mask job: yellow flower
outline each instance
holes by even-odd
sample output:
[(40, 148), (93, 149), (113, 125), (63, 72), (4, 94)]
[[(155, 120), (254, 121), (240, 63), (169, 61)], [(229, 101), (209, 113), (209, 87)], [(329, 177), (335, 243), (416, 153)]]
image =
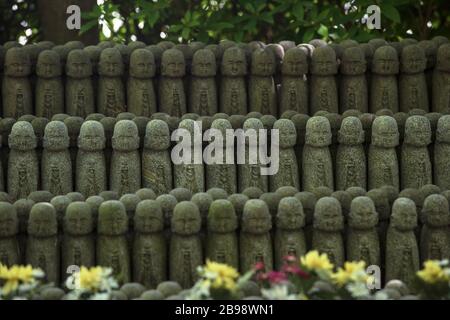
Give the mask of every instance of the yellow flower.
[(2, 289), (3, 294), (7, 295), (16, 290), (20, 284), (27, 284), (31, 283), (35, 281), (34, 276), (34, 271), (31, 265), (23, 266), (19, 266), (15, 265), (10, 268), (0, 264), (0, 279), (4, 280), (5, 282)]
[(102, 281), (103, 272), (103, 268), (101, 267), (93, 267), (89, 269), (83, 266), (82, 266), (79, 273), (79, 285), (81, 289), (83, 289), (95, 292), (99, 289)]
[(358, 262), (345, 262), (344, 268), (339, 268), (336, 273), (332, 274), (332, 278), (335, 283), (340, 286), (344, 286), (346, 284), (351, 281), (367, 281), (367, 275), (365, 272), (365, 261), (360, 261)]
[(439, 282), (446, 282), (450, 280), (442, 268), (439, 261), (435, 260), (429, 260), (424, 263), (424, 268), (421, 270), (417, 272), (417, 276), (427, 283), (433, 284)]
[(326, 254), (321, 254), (319, 255), (318, 251), (314, 250), (309, 252), (304, 256), (301, 257), (301, 264), (305, 267), (310, 270), (321, 271), (326, 271), (328, 272), (332, 270), (334, 266), (333, 265), (329, 260)]
[(215, 262), (207, 260), (206, 266), (205, 266), (204, 270), (206, 274), (210, 274), (212, 279), (210, 283), (212, 288), (224, 288), (231, 291), (236, 288), (236, 279), (240, 276), (236, 269), (228, 265)]

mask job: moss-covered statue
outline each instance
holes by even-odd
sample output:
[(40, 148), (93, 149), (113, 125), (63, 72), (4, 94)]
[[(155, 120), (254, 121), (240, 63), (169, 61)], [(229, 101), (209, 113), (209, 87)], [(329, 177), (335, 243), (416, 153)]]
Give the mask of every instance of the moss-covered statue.
[(205, 192), (198, 192), (200, 193), (196, 193), (191, 197), (190, 201), (192, 201), (198, 207), (202, 221), (201, 235), (202, 237), (204, 236), (204, 232), (202, 232), (206, 230), (207, 223), (207, 219), (210, 207), (213, 201), (215, 200), (209, 193)]
[(145, 188), (150, 188), (158, 195), (168, 193), (172, 188), (172, 169), (170, 157), (170, 132), (167, 123), (161, 120), (155, 119), (147, 123), (145, 138), (144, 143), (144, 148), (142, 154), (142, 183)]
[(354, 109), (363, 112), (368, 112), (368, 87), (366, 73), (367, 65), (363, 49), (358, 46), (346, 48), (343, 53), (340, 68), (340, 72), (341, 74), (339, 91), (340, 105), (340, 111), (343, 112), (347, 110)]
[(425, 53), (421, 46), (417, 45), (410, 45), (403, 48), (401, 54), (399, 84), (399, 107), (400, 111), (407, 112), (413, 108), (417, 108), (429, 112), (428, 91), (426, 77), (424, 72), (427, 64)]
[(122, 120), (116, 123), (112, 140), (112, 145), (113, 151), (111, 160), (110, 179), (110, 189), (117, 192), (120, 195), (128, 193), (133, 193), (140, 189), (141, 185), (141, 159), (138, 148), (139, 148), (139, 138), (137, 126), (132, 120)]
[(236, 213), (232, 203), (228, 200), (219, 199), (212, 202), (209, 211), (207, 219), (207, 236), (205, 254), (207, 259), (232, 266), (237, 269), (239, 269), (239, 250), (237, 230), (238, 226), (238, 222)]
[(17, 236), (19, 231), (19, 222), (16, 208), (12, 204), (5, 202), (0, 202), (0, 227), (1, 225), (0, 234), (0, 264), (10, 267), (10, 266), (17, 265), (21, 263), (21, 253), (18, 238)]
[(367, 266), (375, 265), (380, 266), (380, 243), (377, 229), (378, 217), (373, 201), (368, 197), (356, 197), (351, 203), (350, 211), (348, 219), (348, 228), (346, 242), (346, 257), (347, 261), (364, 261)]
[(303, 189), (306, 191), (313, 191), (316, 187), (325, 186), (333, 190), (334, 188), (333, 165), (329, 145), (330, 147), (332, 137), (330, 124), (327, 118), (320, 116), (316, 116), (309, 119), (306, 125), (306, 130), (305, 145), (303, 149), (302, 172)]
[(277, 101), (274, 77), (276, 69), (275, 57), (273, 53), (270, 49), (266, 48), (267, 49), (258, 49), (253, 51), (251, 59), (251, 69), (248, 87), (249, 93), (249, 110), (261, 112), (263, 115), (270, 114), (276, 116), (277, 114)]
[(344, 218), (342, 214), (341, 206), (338, 200), (332, 197), (323, 197), (317, 201), (315, 208), (313, 222), (312, 248), (319, 251), (321, 253), (326, 253), (332, 264), (336, 267), (342, 267), (345, 260), (345, 254), (343, 237), (342, 232), (344, 228)]
[(369, 107), (370, 112), (375, 113), (379, 110), (384, 109), (388, 109), (395, 113), (399, 111), (398, 90), (397, 76), (399, 71), (399, 64), (397, 52), (393, 47), (387, 45), (377, 48), (373, 57), (371, 70), (372, 74), (371, 81)]
[(105, 147), (105, 134), (102, 124), (96, 121), (89, 120), (83, 123), (78, 140), (78, 152), (76, 160), (76, 190), (88, 197), (99, 194), (107, 189), (107, 182), (105, 156), (103, 151)]
[(130, 255), (126, 235), (128, 231), (128, 217), (124, 206), (120, 201), (114, 200), (102, 202), (99, 208), (97, 231), (96, 254), (96, 261), (98, 265), (106, 267), (112, 268), (113, 275), (120, 284), (130, 282), (131, 278)]
[(368, 188), (372, 189), (381, 187), (385, 185), (389, 185), (394, 187), (398, 191), (400, 186), (399, 179), (399, 165), (397, 156), (396, 147), (399, 143), (399, 134), (397, 124), (394, 118), (387, 116), (380, 116), (375, 118), (372, 127), (372, 135), (371, 144), (369, 148), (368, 161)]
[(447, 199), (442, 195), (438, 194), (434, 194), (429, 196), (425, 199), (422, 211), (424, 226), (422, 227), (420, 239), (420, 247), (421, 261), (423, 262), (429, 260), (440, 260), (449, 259), (450, 255), (450, 231), (448, 227), (450, 220), (449, 205)]
[(54, 195), (63, 195), (73, 191), (72, 168), (72, 163), (69, 150), (69, 138), (67, 128), (63, 122), (59, 121), (51, 121), (45, 128), (43, 145), (44, 149), (42, 155), (41, 163), (42, 189), (50, 191)]
[(170, 49), (165, 51), (164, 50), (161, 60), (161, 76), (158, 82), (159, 88), (159, 111), (164, 112), (172, 116), (180, 117), (187, 112), (185, 88), (184, 89), (183, 78), (186, 73), (186, 68), (185, 59), (182, 52), (176, 49)]
[[(91, 62), (89, 51), (83, 50), (73, 50), (68, 55), (66, 67), (66, 81), (65, 94), (66, 112), (71, 115), (75, 116), (79, 116), (84, 118), (95, 112), (95, 102), (93, 76), (93, 69), (94, 67)], [(95, 72), (97, 75), (97, 64), (95, 67)], [(95, 78), (97, 80), (96, 75)]]
[(366, 156), (364, 146), (364, 132), (361, 121), (356, 117), (351, 116), (343, 119), (338, 135), (338, 140), (339, 144), (337, 149), (336, 160), (336, 190), (345, 190), (351, 187), (360, 187), (365, 189), (367, 186), (367, 171)]
[(47, 203), (37, 203), (31, 209), (28, 222), (28, 237), (26, 245), (26, 256), (25, 260), (26, 264), (30, 264), (35, 268), (40, 268), (45, 274), (47, 282), (52, 282), (56, 285), (59, 285), (60, 273), (60, 246), (58, 241), (57, 228), (57, 219), (55, 210), (51, 204)]
[(306, 54), (301, 48), (294, 47), (287, 50), (283, 59), (281, 69), (281, 84), (279, 104), (279, 112), (281, 114), (288, 110), (292, 110), (302, 114), (308, 114), (309, 106), (309, 88), (307, 76), (308, 72), (308, 58)]
[(157, 106), (155, 89), (153, 81), (156, 71), (155, 60), (152, 52), (145, 49), (137, 49), (132, 52), (130, 59), (130, 65), (129, 76), (127, 84), (127, 103), (128, 111), (133, 113), (137, 116), (143, 116), (150, 117), (153, 113), (157, 112)]
[(251, 199), (246, 202), (242, 218), (240, 238), (240, 269), (242, 272), (246, 272), (252, 269), (258, 263), (263, 263), (266, 271), (269, 271), (273, 269), (273, 251), (271, 234), (272, 224), (272, 219), (268, 207), (264, 201), (256, 199)]
[(329, 46), (324, 46), (315, 49), (312, 54), (311, 65), (310, 100), (311, 114), (314, 114), (318, 111), (322, 110), (335, 113), (339, 112), (338, 107), (338, 93), (337, 84), (335, 76), (338, 70), (338, 65), (335, 51)]
[(378, 214), (378, 220), (377, 229), (379, 242), (380, 252), (380, 260), (382, 265), (384, 265), (384, 261), (386, 245), (386, 236), (389, 224), (390, 217), (391, 211), (391, 207), (388, 196), (384, 190), (380, 188), (376, 188), (371, 190), (367, 192), (366, 196), (370, 198), (374, 202), (375, 210)]
[(395, 279), (403, 281), (406, 285), (411, 286), (416, 274), (420, 267), (420, 263), (418, 245), (414, 230), (417, 225), (417, 215), (415, 203), (411, 200), (406, 198), (400, 197), (393, 203), (390, 224), (387, 232), (386, 245), (386, 275), (385, 273), (386, 282)]
[(448, 43), (442, 45), (438, 48), (436, 65), (434, 69), (432, 80), (432, 111), (436, 112), (445, 113), (450, 113), (450, 61), (448, 58), (450, 54), (450, 44)]
[(8, 194), (14, 199), (26, 198), (30, 193), (37, 190), (39, 185), (39, 164), (36, 149), (36, 137), (34, 133), (32, 125), (28, 122), (22, 121), (18, 121), (13, 126), (10, 134), (8, 138), (8, 142), (10, 149), (8, 160), (7, 179)]
[(404, 141), (402, 146), (401, 159), (401, 183), (402, 189), (409, 188), (420, 188), (425, 185), (432, 183), (432, 167), (430, 157), (427, 146), (431, 143), (431, 129), (429, 120), (426, 117), (417, 115), (408, 117), (405, 124), (405, 132)]
[(284, 262), (284, 257), (291, 256), (299, 257), (306, 253), (307, 250), (305, 236), (303, 229), (305, 222), (305, 216), (302, 204), (296, 197), (285, 197), (279, 202), (277, 215), (276, 216), (276, 228), (274, 236), (274, 255), (275, 269), (279, 271)]
[(61, 76), (62, 72), (59, 55), (55, 51), (49, 50), (44, 50), (39, 55), (36, 67), (37, 81), (35, 89), (35, 114), (39, 117), (45, 117), (49, 119), (55, 114), (62, 113), (64, 112), (64, 87)]
[[(270, 175), (270, 189), (274, 191), (283, 186), (291, 186), (297, 189), (300, 189), (300, 178), (297, 157), (294, 149), (297, 139), (296, 129), (294, 123), (288, 119), (280, 119), (275, 122), (273, 128), (274, 130), (278, 130), (279, 134), (278, 148), (279, 150), (279, 171), (274, 175)], [(270, 143), (277, 144), (276, 140)]]
[(188, 201), (182, 201), (175, 206), (171, 220), (171, 229), (172, 233), (170, 241), (169, 258), (169, 279), (177, 282), (184, 288), (191, 288), (198, 278), (197, 271), (197, 267), (203, 264), (203, 249), (199, 233), (201, 226), (201, 220), (200, 213), (197, 206), (193, 203)]
[(134, 225), (133, 258), (133, 281), (138, 282), (144, 285), (148, 288), (156, 288), (159, 283), (167, 280), (167, 249), (166, 240), (163, 233), (164, 225), (164, 221), (163, 212), (159, 203), (155, 200), (144, 200), (139, 203), (136, 208), (136, 212), (134, 218)]
[(230, 115), (239, 114), (243, 115), (247, 114), (247, 88), (246, 84), (247, 66), (247, 61), (244, 50), (238, 47), (233, 46), (224, 50), (221, 66), (220, 92), (219, 90), (220, 98), (220, 111)]
[(192, 62), (189, 101), (189, 112), (197, 113), (202, 116), (212, 116), (218, 112), (218, 98), (216, 82), (216, 73), (217, 69), (216, 64), (216, 58), (212, 50), (206, 49), (199, 49), (194, 53)]
[[(78, 136), (79, 136), (82, 124), (83, 124), (84, 120), (83, 118), (76, 116), (70, 116), (64, 119), (64, 123), (66, 126), (68, 131), (69, 139), (70, 137), (69, 144), (69, 150), (72, 163), (75, 163), (78, 150), (77, 145)], [(73, 177), (75, 178), (76, 173), (75, 166), (73, 166)], [(35, 130), (35, 134), (36, 132), (36, 128)]]
[(90, 267), (94, 266), (96, 262), (95, 257), (95, 239), (93, 231), (94, 227), (93, 217), (90, 205), (85, 202), (73, 202), (68, 205), (64, 216), (63, 223), (64, 234), (62, 239), (61, 262), (61, 273), (63, 278), (65, 278), (70, 274), (71, 266), (80, 266)]
[(12, 48), (6, 51), (4, 70), (4, 77), (2, 83), (2, 95), (3, 117), (19, 118), (20, 116), (33, 113), (33, 94), (29, 77), (31, 73), (31, 67), (30, 58), (27, 52), (24, 48)]
[(120, 113), (126, 111), (125, 100), (125, 90), (123, 81), (124, 69), (124, 65), (120, 51), (116, 48), (108, 48), (103, 50), (100, 57), (99, 66), (99, 75), (97, 103), (97, 110), (107, 116), (115, 117)]
[(439, 186), (442, 190), (446, 190), (450, 189), (450, 161), (447, 160), (450, 158), (450, 115), (443, 115), (438, 121), (437, 125), (436, 134), (436, 139), (434, 145), (434, 158), (433, 167), (434, 179), (434, 183)]
[[(223, 139), (222, 152), (222, 159), (217, 160), (222, 160), (222, 164), (215, 163), (206, 165), (206, 189), (217, 188), (222, 188), (229, 194), (237, 193), (237, 169), (235, 163), (227, 164), (226, 162), (227, 152), (234, 154), (233, 146), (227, 146), (226, 139), (226, 130), (232, 129), (230, 121), (223, 119), (217, 119), (212, 122), (211, 129), (218, 130), (225, 139)], [(212, 156), (219, 157), (214, 153), (207, 153)]]
[[(263, 124), (259, 119), (253, 118), (249, 118), (244, 123), (243, 128), (246, 133), (253, 133), (256, 139), (247, 138), (245, 142), (245, 153), (244, 155), (245, 163), (238, 165), (238, 190), (241, 192), (247, 188), (252, 187), (256, 187), (265, 192), (267, 192), (269, 188), (268, 183), (268, 176), (261, 175), (261, 168), (266, 167), (261, 163), (259, 155), (256, 155), (256, 150), (259, 150), (265, 146), (261, 141), (260, 136), (260, 130), (264, 129)], [(250, 156), (254, 156), (255, 161), (251, 161)]]

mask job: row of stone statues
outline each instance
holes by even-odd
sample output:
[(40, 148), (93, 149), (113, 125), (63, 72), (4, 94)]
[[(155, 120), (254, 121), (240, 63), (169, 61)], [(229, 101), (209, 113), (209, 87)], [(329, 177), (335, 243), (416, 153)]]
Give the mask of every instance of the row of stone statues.
[[(370, 189), (391, 185), (397, 189), (418, 188), (433, 182), (443, 190), (450, 190), (450, 114), (438, 118), (435, 132), (426, 116), (414, 115), (406, 118), (401, 139), (397, 121), (391, 116), (372, 116), (371, 134), (366, 136), (362, 122), (359, 117), (349, 116), (340, 121), (340, 126), (334, 130), (326, 116), (303, 117), (303, 128), (297, 128), (294, 119), (281, 119), (274, 121), (270, 128), (279, 131), (279, 142), (271, 141), (271, 147), (276, 147), (279, 160), (278, 169), (274, 175), (264, 175), (261, 169), (268, 167), (260, 157), (256, 163), (250, 163), (250, 140), (245, 145), (245, 163), (185, 163), (175, 164), (171, 155), (175, 142), (171, 141), (169, 125), (164, 120), (156, 119), (146, 122), (142, 136), (135, 121), (129, 120), (113, 121), (108, 142), (102, 121), (89, 120), (79, 122), (79, 130), (72, 137), (65, 122), (56, 120), (46, 123), (41, 138), (37, 139), (32, 123), (20, 120), (12, 125), (10, 134), (4, 138), (8, 143), (0, 151), (6, 179), (0, 179), (0, 190), (6, 190), (13, 199), (26, 198), (32, 191), (47, 190), (58, 196), (75, 190), (87, 196), (95, 195), (105, 190), (114, 190), (120, 194), (133, 193), (142, 187), (151, 188), (159, 195), (169, 192), (172, 188), (183, 187), (197, 193), (215, 187), (222, 188), (230, 194), (240, 192), (249, 187), (257, 187), (265, 192), (273, 191), (283, 186), (292, 186), (299, 190), (311, 191), (318, 187), (325, 186), (333, 190), (345, 190), (351, 187)], [(211, 128), (216, 129), (226, 137), (226, 130), (233, 128), (229, 120), (219, 117), (211, 123)], [(265, 129), (263, 122), (257, 118), (247, 118), (242, 125), (243, 131)], [(185, 119), (179, 122), (178, 128), (187, 130), (194, 136), (196, 122), (192, 119)], [(239, 146), (227, 147), (225, 142), (220, 146), (225, 161), (229, 150), (234, 161)], [(195, 146), (190, 146), (192, 161), (195, 154)]]
[[(179, 189), (157, 197), (151, 189), (141, 189), (135, 194), (124, 195), (118, 200), (105, 200), (117, 197), (116, 192), (104, 192), (99, 196), (93, 196), (85, 200), (80, 194), (53, 197), (49, 202), (39, 202), (48, 199), (48, 193), (40, 192), (14, 203), (0, 202), (0, 263), (7, 265), (28, 263), (45, 271), (49, 281), (59, 284), (77, 267), (99, 265), (111, 267), (115, 276), (121, 283), (138, 282), (151, 289), (167, 279), (176, 281), (186, 288), (192, 287), (196, 279), (196, 268), (207, 259), (229, 264), (244, 272), (250, 269), (258, 262), (263, 262), (266, 270), (279, 269), (286, 255), (299, 256), (312, 249), (325, 253), (336, 267), (342, 266), (345, 261), (365, 261), (367, 265), (380, 266), (385, 280), (400, 279), (409, 285), (422, 261), (429, 259), (448, 259), (450, 255), (450, 241), (448, 192), (439, 195), (437, 186), (429, 186), (417, 193), (428, 194), (420, 204), (411, 199), (413, 192), (406, 190), (397, 195), (392, 188), (373, 189), (366, 193), (359, 190), (336, 192), (327, 195), (323, 190), (316, 190), (316, 194), (308, 192), (297, 192), (292, 188), (283, 187), (275, 192), (263, 194), (257, 200), (255, 190), (249, 190), (244, 194), (227, 195), (225, 191), (217, 189), (192, 195), (187, 189)], [(344, 193), (348, 193), (348, 199), (344, 200)]]
[(227, 114), (244, 114), (255, 111), (276, 116), (289, 109), (306, 114), (313, 114), (321, 110), (337, 113), (352, 109), (374, 113), (384, 108), (396, 112), (407, 112), (413, 108), (444, 113), (450, 113), (450, 44), (446, 37), (436, 37), (431, 40), (417, 41), (413, 39), (389, 43), (380, 38), (361, 44), (351, 40), (328, 45), (322, 41), (314, 40), (308, 44), (296, 44), (290, 41), (267, 45), (259, 42), (241, 43), (226, 41), (209, 45), (198, 42), (176, 45), (167, 41), (148, 46), (142, 42), (132, 42), (127, 45), (102, 42), (96, 46), (85, 47), (81, 42), (73, 41), (58, 47), (47, 41), (21, 47), (17, 42), (9, 42), (0, 48), (0, 74), (2, 78), (2, 116), (18, 118), (26, 113), (49, 118), (56, 114), (65, 112), (71, 115), (85, 117), (90, 113), (99, 112), (112, 117), (126, 111), (147, 117), (158, 111), (179, 117), (188, 112), (193, 112), (203, 116), (211, 116), (220, 111)]

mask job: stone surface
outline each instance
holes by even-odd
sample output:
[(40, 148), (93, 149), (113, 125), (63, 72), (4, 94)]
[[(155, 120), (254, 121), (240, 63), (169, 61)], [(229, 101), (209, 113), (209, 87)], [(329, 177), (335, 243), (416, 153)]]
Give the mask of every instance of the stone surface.
[(185, 88), (184, 89), (183, 78), (186, 73), (186, 65), (185, 58), (180, 50), (174, 49), (170, 49), (165, 51), (164, 50), (161, 60), (161, 76), (158, 83), (159, 87), (159, 111), (164, 112), (172, 116), (181, 116), (187, 112)]
[(450, 61), (447, 59), (450, 54), (450, 44), (442, 44), (438, 49), (437, 53), (436, 64), (432, 77), (432, 111), (437, 112), (446, 113), (450, 113), (450, 94), (449, 96), (450, 88)]
[(21, 254), (17, 235), (19, 232), (19, 221), (16, 208), (12, 204), (5, 202), (0, 202), (0, 224), (2, 228), (0, 232), (0, 263), (5, 266), (10, 267), (21, 263)]
[(437, 125), (436, 134), (436, 140), (434, 144), (434, 159), (433, 163), (434, 183), (444, 190), (450, 189), (450, 164), (448, 160), (450, 156), (450, 115), (443, 115), (438, 121)]
[(339, 85), (340, 111), (343, 112), (347, 110), (354, 109), (364, 112), (368, 112), (368, 87), (366, 73), (366, 61), (363, 49), (357, 46), (353, 46), (345, 49), (342, 58), (340, 66), (340, 73), (341, 75)]

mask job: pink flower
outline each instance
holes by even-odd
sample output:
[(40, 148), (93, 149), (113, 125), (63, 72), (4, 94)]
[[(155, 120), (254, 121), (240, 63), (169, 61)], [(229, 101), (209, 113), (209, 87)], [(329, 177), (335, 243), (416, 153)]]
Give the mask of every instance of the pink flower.
[(257, 271), (263, 271), (265, 268), (265, 266), (263, 262), (258, 262), (254, 265), (254, 269)]
[(297, 258), (293, 255), (286, 255), (288, 256), (284, 256), (283, 259), (286, 263), (292, 263), (297, 261)]
[(283, 282), (287, 280), (287, 277), (285, 273), (277, 271), (270, 271), (267, 276), (269, 281), (271, 284), (275, 284)]
[(293, 265), (284, 265), (282, 269), (282, 271), (288, 274), (296, 275), (302, 278), (309, 278), (309, 274), (297, 266)]

